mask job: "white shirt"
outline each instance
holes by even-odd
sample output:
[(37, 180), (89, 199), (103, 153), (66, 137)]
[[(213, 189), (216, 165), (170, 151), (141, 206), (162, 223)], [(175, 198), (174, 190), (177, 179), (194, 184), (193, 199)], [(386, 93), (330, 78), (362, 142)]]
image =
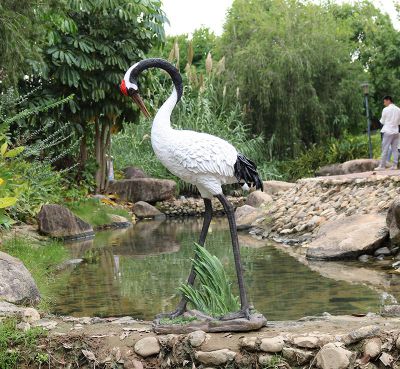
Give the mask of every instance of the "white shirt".
[(393, 134), (399, 133), (400, 117), (400, 109), (393, 103), (383, 109), (382, 114), (381, 120), (380, 120), (383, 125), (383, 127), (381, 131), (382, 133)]

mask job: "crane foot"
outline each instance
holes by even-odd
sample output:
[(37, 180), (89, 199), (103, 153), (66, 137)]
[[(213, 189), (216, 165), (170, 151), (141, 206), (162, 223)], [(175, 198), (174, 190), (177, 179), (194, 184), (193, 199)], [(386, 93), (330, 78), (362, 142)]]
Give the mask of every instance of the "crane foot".
[(169, 313), (161, 313), (157, 315), (156, 314), (156, 319), (174, 319), (184, 314), (186, 310), (184, 307), (183, 309), (179, 307), (174, 311)]
[(249, 307), (246, 308), (240, 310), (240, 311), (228, 314), (219, 318), (219, 320), (224, 321), (232, 320), (237, 319), (244, 318), (248, 320), (250, 320), (251, 312)]

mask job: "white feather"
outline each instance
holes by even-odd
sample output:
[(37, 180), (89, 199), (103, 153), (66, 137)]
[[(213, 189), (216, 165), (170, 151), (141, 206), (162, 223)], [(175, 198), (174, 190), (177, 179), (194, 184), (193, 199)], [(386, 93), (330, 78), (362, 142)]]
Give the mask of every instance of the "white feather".
[(192, 184), (197, 186), (202, 196), (208, 198), (222, 193), (222, 184), (233, 183), (237, 181), (234, 175), (234, 165), (237, 159), (237, 151), (230, 143), (217, 137), (204, 133), (186, 130), (176, 130), (171, 127), (170, 121), (170, 117), (177, 100), (177, 94), (175, 88), (171, 95), (159, 110), (153, 122), (151, 137), (152, 146), (155, 153), (158, 158), (167, 169), (180, 178)]

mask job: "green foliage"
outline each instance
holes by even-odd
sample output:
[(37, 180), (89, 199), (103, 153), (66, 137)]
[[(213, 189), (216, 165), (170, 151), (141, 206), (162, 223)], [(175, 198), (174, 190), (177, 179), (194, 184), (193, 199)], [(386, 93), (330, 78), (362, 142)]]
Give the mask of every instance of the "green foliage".
[(42, 364), (48, 363), (48, 355), (44, 353), (37, 347), (39, 343), (38, 340), (46, 335), (45, 331), (41, 328), (32, 328), (25, 332), (16, 328), (17, 322), (15, 319), (8, 318), (0, 322), (0, 368), (5, 369), (14, 369), (19, 368), (23, 365), (29, 365), (29, 366), (35, 362)]
[[(360, 135), (356, 136), (348, 135), (340, 139), (331, 139), (326, 144), (318, 145), (314, 145), (300, 155), (296, 159), (279, 162), (276, 167), (278, 172), (281, 173), (283, 179), (294, 181), (301, 178), (309, 177), (313, 177), (318, 169), (325, 165), (338, 163), (361, 158), (368, 158), (369, 152), (368, 139), (366, 135)], [(373, 158), (379, 158), (380, 154), (381, 139), (379, 134), (372, 135), (373, 153)]]
[(122, 216), (130, 220), (130, 215), (126, 210), (119, 207), (115, 207), (104, 204), (99, 199), (95, 198), (87, 198), (65, 204), (73, 213), (82, 219), (90, 224), (95, 227), (106, 225), (111, 223), (110, 215), (114, 214)]
[(233, 295), (231, 288), (231, 284), (228, 279), (222, 264), (218, 258), (212, 255), (203, 247), (196, 244), (195, 257), (192, 261), (194, 266), (195, 271), (200, 283), (197, 289), (190, 285), (184, 284), (179, 288), (180, 291), (190, 304), (196, 309), (216, 317), (225, 315), (229, 313), (239, 310), (239, 299)]
[(61, 242), (55, 241), (50, 241), (38, 243), (22, 237), (13, 237), (8, 239), (0, 246), (0, 250), (9, 254), (21, 260), (25, 266), (30, 272), (41, 294), (42, 299), (39, 306), (43, 309), (47, 309), (50, 305), (55, 295), (53, 289), (53, 285), (55, 278), (55, 267), (68, 258), (69, 254)]
[(183, 325), (187, 324), (196, 320), (198, 319), (195, 316), (191, 317), (180, 316), (172, 319), (168, 318), (162, 318), (159, 323), (162, 325), (177, 325), (175, 324)]
[(221, 52), (226, 55), (227, 65), (227, 90), (233, 100), (238, 87), (241, 102), (246, 104), (246, 122), (250, 124), (255, 132), (262, 132), (267, 139), (274, 137), (273, 154), (275, 159), (295, 157), (314, 143), (320, 144), (330, 137), (338, 137), (345, 132), (359, 133), (362, 116), (362, 97), (359, 85), (362, 80), (367, 77), (360, 62), (352, 57), (356, 47), (355, 42), (350, 40), (353, 30), (347, 23), (338, 19), (327, 4), (317, 5), (311, 2), (270, 0), (257, 0), (250, 3), (244, 0), (235, 0), (229, 13), (221, 41)]
[(42, 43), (44, 31), (44, 24), (40, 22), (42, 13), (49, 3), (36, 0), (15, 1), (11, 0), (2, 0), (0, 3), (0, 79), (1, 83), (0, 88), (5, 86), (16, 85), (19, 80), (32, 71), (34, 65), (38, 70), (41, 60), (40, 47)]

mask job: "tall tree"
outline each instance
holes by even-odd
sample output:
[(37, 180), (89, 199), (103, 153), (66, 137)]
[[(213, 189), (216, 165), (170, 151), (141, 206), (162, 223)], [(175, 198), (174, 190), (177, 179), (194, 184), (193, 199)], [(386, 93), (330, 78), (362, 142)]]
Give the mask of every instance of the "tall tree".
[(0, 0), (0, 75), (1, 87), (15, 86), (17, 81), (32, 70), (33, 65), (36, 65), (36, 70), (41, 59), (40, 49), (43, 39), (44, 29), (41, 17), (43, 10), (48, 7), (49, 3), (36, 0), (17, 1), (11, 0)]
[(98, 168), (96, 175), (97, 191), (103, 191), (107, 185), (106, 166), (106, 156), (109, 152), (112, 128), (119, 120), (132, 119), (132, 104), (120, 96), (118, 86), (125, 72), (130, 65), (142, 58), (151, 47), (164, 39), (163, 23), (167, 20), (160, 7), (160, 0), (64, 0), (64, 10), (48, 14), (48, 20), (52, 25), (47, 35), (48, 42), (45, 51), (45, 59), (48, 70), (43, 82), (43, 76), (37, 83), (43, 83), (45, 94), (49, 96), (75, 95), (75, 99), (63, 108), (63, 118), (73, 123), (82, 136), (80, 151), (80, 162), (84, 165), (88, 156), (88, 147), (92, 132), (94, 132), (94, 150)]
[(221, 50), (226, 56), (229, 90), (233, 96), (238, 91), (239, 98), (247, 106), (247, 122), (251, 124), (255, 132), (263, 133), (270, 142), (276, 157), (296, 156), (303, 149), (311, 144), (320, 142), (331, 136), (337, 136), (346, 131), (358, 132), (362, 110), (362, 104), (359, 92), (359, 83), (365, 78), (361, 63), (357, 60), (352, 60), (353, 46), (349, 40), (351, 30), (338, 21), (326, 5), (320, 6), (308, 1), (284, 0), (235, 0), (228, 14), (221, 42)]

